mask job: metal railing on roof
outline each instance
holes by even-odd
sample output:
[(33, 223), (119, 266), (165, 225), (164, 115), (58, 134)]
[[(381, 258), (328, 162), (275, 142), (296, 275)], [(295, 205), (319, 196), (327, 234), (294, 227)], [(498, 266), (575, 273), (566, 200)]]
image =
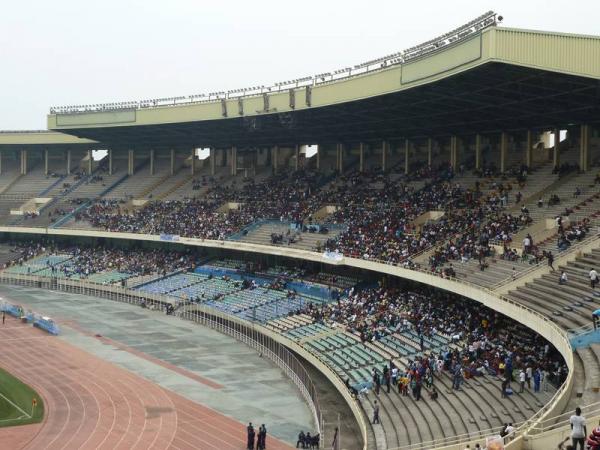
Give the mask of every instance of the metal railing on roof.
[(236, 98), (255, 96), (292, 89), (319, 85), (353, 77), (367, 73), (381, 70), (407, 62), (441, 50), (449, 46), (463, 41), (490, 27), (497, 25), (497, 14), (491, 10), (475, 19), (451, 31), (426, 42), (402, 51), (355, 65), (332, 71), (281, 82), (277, 82), (270, 86), (265, 85), (201, 94), (123, 102), (80, 105), (54, 106), (50, 108), (50, 113), (58, 115), (119, 110), (128, 110), (201, 103)]

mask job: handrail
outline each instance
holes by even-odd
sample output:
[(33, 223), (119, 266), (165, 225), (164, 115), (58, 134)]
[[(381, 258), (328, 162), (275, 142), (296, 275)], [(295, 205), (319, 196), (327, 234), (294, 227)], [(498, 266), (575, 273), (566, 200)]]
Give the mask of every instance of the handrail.
[[(569, 419), (573, 412), (569, 411), (570, 412), (563, 413), (553, 417), (548, 418), (540, 422), (531, 428), (537, 431), (537, 435), (560, 427), (569, 424)], [(595, 415), (600, 414), (600, 402), (596, 402), (581, 407), (582, 414), (591, 415)]]
[[(363, 450), (367, 450), (367, 430), (365, 421), (356, 402), (345, 387), (344, 380), (327, 365), (319, 355), (309, 351), (293, 340), (262, 325), (236, 317), (202, 304), (189, 304), (176, 313), (178, 317), (210, 326), (243, 342), (259, 351), (280, 367), (299, 389), (312, 412), (318, 432), (323, 436), (322, 423), (322, 413), (318, 400), (317, 393), (311, 378), (302, 365), (290, 350), (301, 355), (310, 361), (311, 357), (319, 361), (327, 371), (326, 375), (348, 403), (358, 423), (364, 443)], [(166, 304), (176, 305), (181, 299), (162, 294), (150, 293), (116, 285), (110, 285), (83, 280), (62, 279), (61, 278), (0, 272), (0, 282), (19, 284), (30, 282), (37, 286), (56, 290), (73, 291), (89, 295), (105, 295), (108, 299), (128, 303), (139, 304), (145, 300), (149, 306), (157, 306), (161, 308)], [(273, 350), (273, 345), (268, 343), (264, 338), (271, 338), (285, 349), (285, 360)], [(250, 331), (258, 334), (256, 340), (247, 335)], [(299, 367), (303, 372), (300, 377), (297, 372)], [(295, 372), (292, 367), (298, 368)], [(322, 367), (317, 369), (323, 371)]]
[[(510, 282), (518, 280), (536, 270), (542, 267), (547, 265), (547, 262), (541, 261), (536, 264), (532, 265), (523, 271), (517, 272), (514, 280), (511, 276), (503, 279), (490, 286), (489, 289), (493, 290), (497, 289), (506, 284)], [(581, 248), (590, 244), (593, 242), (600, 240), (600, 234), (593, 234), (571, 246), (566, 250), (557, 254), (562, 258), (580, 250)]]

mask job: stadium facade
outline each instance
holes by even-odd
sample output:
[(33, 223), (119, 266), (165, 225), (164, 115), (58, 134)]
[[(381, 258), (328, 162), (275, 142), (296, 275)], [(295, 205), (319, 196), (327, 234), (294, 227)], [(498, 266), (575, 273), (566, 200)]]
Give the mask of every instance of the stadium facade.
[[(53, 107), (48, 117), (48, 131), (0, 132), (0, 174), (12, 173), (18, 162), (18, 177), (26, 177), (34, 166), (46, 175), (62, 170), (68, 174), (79, 171), (90, 176), (101, 163), (92, 159), (92, 150), (108, 149), (105, 162), (109, 176), (119, 168), (127, 173), (116, 184), (143, 171), (154, 176), (160, 166), (165, 168), (163, 183), (183, 166), (189, 176), (225, 173), (231, 176), (254, 174), (267, 167), (273, 170), (308, 168), (342, 174), (350, 168), (360, 173), (374, 168), (387, 173), (393, 167), (408, 175), (415, 164), (431, 166), (446, 161), (454, 171), (469, 162), (475, 170), (482, 170), (485, 161), (494, 163), (501, 174), (516, 163), (530, 167), (542, 162), (558, 168), (564, 161), (578, 166), (580, 173), (589, 172), (600, 155), (600, 37), (497, 27), (495, 14), (489, 13), (456, 30), (403, 52), (333, 72), (277, 84), (202, 95), (106, 104)], [(220, 241), (176, 236), (177, 242), (165, 245), (202, 247), (248, 255), (270, 255), (288, 260), (304, 260), (407, 279), (465, 296), (519, 321), (544, 337), (563, 355), (570, 374), (550, 402), (540, 406), (522, 425), (508, 448), (542, 448), (559, 435), (555, 429), (544, 430), (545, 420), (563, 412), (580, 393), (576, 378), (593, 376), (576, 367), (571, 339), (565, 327), (552, 318), (551, 309), (546, 314), (511, 297), (508, 292), (541, 276), (544, 267), (537, 266), (518, 279), (503, 280), (503, 285), (487, 287), (379, 261), (235, 241)], [(5, 237), (18, 235), (155, 242), (163, 244), (174, 237), (73, 229), (59, 225), (40, 228), (8, 223), (0, 228)], [(375, 434), (364, 415), (366, 410), (345, 389), (328, 367), (293, 342), (288, 345), (332, 378), (354, 413), (366, 448), (393, 448), (385, 438)], [(481, 442), (481, 433), (403, 447), (407, 448), (463, 448), (466, 442)], [(596, 240), (584, 242), (578, 251), (565, 255), (561, 262), (566, 264), (598, 246)], [(544, 133), (555, 135), (553, 147), (538, 146)], [(565, 156), (560, 131), (566, 130), (571, 151)], [(198, 148), (210, 148), (210, 156), (201, 162), (195, 155)], [(317, 154), (309, 159), (305, 153), (306, 145), (318, 145)], [(263, 332), (281, 344), (287, 340), (266, 328)], [(10, 193), (10, 182), (0, 193)]]

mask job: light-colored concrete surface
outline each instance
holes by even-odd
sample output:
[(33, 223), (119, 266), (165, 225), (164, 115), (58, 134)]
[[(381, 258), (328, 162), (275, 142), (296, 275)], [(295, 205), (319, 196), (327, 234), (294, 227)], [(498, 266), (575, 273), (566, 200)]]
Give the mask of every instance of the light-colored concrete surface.
[[(190, 322), (130, 305), (97, 298), (25, 287), (0, 285), (0, 296), (55, 319), (61, 328), (61, 338), (99, 357), (125, 368), (185, 397), (203, 404), (244, 423), (267, 424), (270, 434), (294, 445), (299, 430), (308, 430), (312, 433), (315, 428), (310, 411), (295, 387), (277, 367), (250, 348), (232, 338)], [(154, 358), (165, 362), (156, 362)]]

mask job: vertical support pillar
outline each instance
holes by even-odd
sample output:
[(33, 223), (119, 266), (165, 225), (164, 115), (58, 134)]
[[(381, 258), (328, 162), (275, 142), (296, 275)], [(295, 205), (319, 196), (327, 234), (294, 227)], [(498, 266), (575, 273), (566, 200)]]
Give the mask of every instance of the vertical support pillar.
[(456, 147), (457, 137), (455, 136), (451, 136), (450, 141), (450, 165), (453, 170), (456, 170)]
[(211, 176), (214, 176), (216, 171), (216, 150), (214, 147), (210, 147), (209, 153), (210, 163), (210, 172)]
[(155, 151), (156, 150), (152, 149), (150, 151), (150, 162), (149, 160), (150, 166), (150, 175), (154, 175), (155, 173)]
[(2, 174), (2, 150), (0, 150), (0, 174)]
[(359, 170), (361, 173), (364, 172), (364, 143), (362, 142), (360, 142), (359, 147)]
[(383, 141), (382, 142), (382, 171), (385, 172), (386, 170), (387, 159), (387, 155), (389, 143), (385, 140)]
[(408, 139), (405, 139), (405, 147), (404, 151), (405, 155), (405, 164), (404, 173), (407, 174), (409, 173), (409, 150), (410, 144)]
[(320, 144), (318, 144), (317, 147), (317, 151), (315, 156), (316, 158), (316, 170), (319, 171), (320, 169)]
[(337, 169), (338, 173), (342, 174), (344, 166), (343, 162), (343, 158), (344, 144), (340, 143), (338, 143), (337, 145), (336, 143), (337, 164)]
[(277, 145), (271, 148), (271, 159), (273, 171), (273, 173), (277, 173), (278, 172), (279, 154), (279, 148)]
[(19, 172), (23, 175), (26, 175), (27, 173), (27, 150), (23, 149), (21, 151), (21, 172)]
[(92, 163), (93, 159), (92, 158), (92, 151), (93, 150), (89, 149), (87, 151), (87, 171), (88, 175), (91, 175), (92, 173), (92, 168), (93, 170)]
[(174, 175), (175, 171), (175, 151), (174, 149), (170, 149), (170, 175)]
[(195, 175), (196, 157), (195, 153), (195, 149), (191, 149), (191, 155), (190, 168), (190, 172), (192, 176)]
[(480, 134), (476, 134), (475, 139), (475, 169), (480, 171), (481, 167), (481, 147), (482, 137)]
[(508, 146), (508, 135), (506, 132), (502, 132), (500, 138), (500, 172), (504, 174), (506, 167), (506, 161)]
[(531, 130), (527, 130), (526, 137), (525, 162), (526, 166), (531, 170), (532, 162), (532, 158), (533, 134)]
[(49, 174), (49, 151), (48, 149), (44, 149), (44, 174), (47, 175)]
[(580, 127), (580, 160), (579, 165), (581, 171), (589, 171), (589, 136), (590, 134), (589, 129), (589, 125), (583, 123)]
[(428, 167), (431, 167), (432, 165), (432, 150), (433, 142), (432, 138), (428, 138), (427, 144), (428, 160)]
[(553, 167), (556, 167), (560, 165), (560, 156), (559, 152), (560, 140), (560, 130), (557, 128), (553, 130), (554, 138), (553, 159)]
[(295, 147), (295, 169), (296, 171), (299, 170), (300, 149), (300, 145), (296, 144)]
[(71, 149), (67, 150), (67, 175), (71, 173)]
[(230, 150), (231, 158), (230, 164), (231, 170), (231, 176), (235, 176), (237, 172), (237, 166), (236, 168), (237, 162), (237, 150), (235, 146), (232, 146)]
[(113, 174), (113, 153), (111, 149), (108, 149), (107, 151), (108, 165), (108, 174), (111, 175)]
[(130, 149), (128, 151), (128, 175), (130, 176), (134, 174), (134, 150)]

